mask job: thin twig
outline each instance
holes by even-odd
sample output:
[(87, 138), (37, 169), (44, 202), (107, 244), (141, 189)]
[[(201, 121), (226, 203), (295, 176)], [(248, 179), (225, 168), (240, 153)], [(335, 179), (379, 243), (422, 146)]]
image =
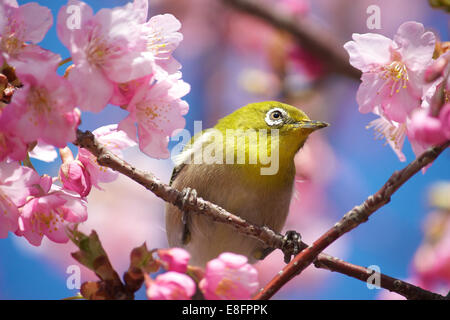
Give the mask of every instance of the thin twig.
[(313, 55), (325, 63), (329, 70), (340, 73), (354, 79), (359, 80), (361, 76), (360, 72), (349, 64), (347, 55), (343, 49), (341, 44), (336, 41), (336, 37), (325, 32), (324, 28), (316, 25), (306, 19), (302, 19), (282, 14), (260, 1), (254, 0), (221, 0), (225, 3), (230, 5), (239, 10), (260, 18), (277, 28), (285, 31), (289, 33), (307, 50)]
[(362, 223), (367, 221), (370, 215), (389, 202), (392, 195), (407, 181), (416, 173), (436, 159), (442, 151), (450, 145), (450, 141), (438, 146), (428, 149), (403, 169), (395, 172), (381, 188), (375, 194), (370, 196), (360, 205), (355, 207), (343, 216), (343, 218), (317, 240), (309, 247), (299, 253), (280, 273), (279, 272), (254, 299), (268, 299), (274, 295), (283, 285), (295, 276), (299, 274), (314, 261), (319, 254), (332, 243), (343, 235), (356, 227)]
[[(404, 297), (409, 300), (444, 300), (447, 298), (437, 293), (431, 292), (409, 283), (389, 276), (379, 272), (378, 276), (380, 281), (379, 284), (380, 287), (396, 293)], [(314, 263), (316, 267), (343, 274), (368, 283), (370, 277), (374, 276), (374, 270), (356, 265), (350, 263), (324, 253), (320, 253)]]
[[(208, 201), (198, 198), (195, 203), (183, 202), (182, 199), (184, 194), (162, 182), (152, 174), (135, 168), (109, 151), (105, 146), (98, 142), (94, 135), (90, 131), (83, 132), (78, 129), (75, 144), (88, 150), (97, 157), (97, 160), (100, 165), (108, 167), (125, 175), (132, 179), (146, 188), (162, 199), (176, 206), (180, 209), (207, 215), (213, 220), (221, 223), (225, 223), (233, 227), (237, 231), (262, 242), (267, 246), (283, 250), (285, 243), (283, 236), (266, 227), (262, 227), (251, 224), (245, 220), (228, 212), (224, 209)], [(317, 267), (339, 272), (366, 282), (372, 273), (369, 269), (351, 264), (323, 253), (320, 253), (315, 261)], [(381, 281), (380, 286), (391, 291), (393, 291), (409, 299), (443, 299), (444, 297), (397, 279), (381, 274)], [(308, 245), (302, 242), (301, 249), (310, 249)], [(438, 154), (433, 154), (434, 158), (438, 156)], [(445, 147), (441, 145), (442, 151)], [(422, 155), (420, 158), (428, 156)]]

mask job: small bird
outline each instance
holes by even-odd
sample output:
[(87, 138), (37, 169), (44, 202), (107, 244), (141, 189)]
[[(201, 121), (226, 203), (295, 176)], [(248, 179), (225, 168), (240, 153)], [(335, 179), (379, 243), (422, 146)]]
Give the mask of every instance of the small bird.
[[(281, 232), (286, 220), (294, 184), (295, 172), (294, 157), (313, 131), (328, 126), (325, 122), (310, 120), (305, 113), (293, 106), (274, 101), (266, 101), (247, 105), (222, 118), (213, 128), (207, 129), (194, 136), (179, 155), (174, 160), (175, 164), (170, 183), (172, 187), (185, 193), (185, 199), (199, 197), (221, 206), (229, 212), (245, 219), (249, 222), (261, 226), (266, 226), (277, 232)], [(203, 267), (210, 260), (217, 257), (221, 252), (231, 252), (247, 256), (251, 264), (263, 258), (274, 249), (265, 247), (257, 240), (238, 233), (231, 227), (225, 224), (213, 222), (210, 218), (194, 213), (182, 212), (171, 204), (166, 204), (166, 229), (169, 246), (185, 248), (191, 255), (190, 264)]]

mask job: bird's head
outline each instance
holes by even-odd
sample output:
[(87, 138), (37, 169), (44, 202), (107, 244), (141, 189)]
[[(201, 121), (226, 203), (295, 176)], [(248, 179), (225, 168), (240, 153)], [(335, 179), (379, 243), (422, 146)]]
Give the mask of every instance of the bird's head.
[(237, 110), (219, 121), (216, 128), (222, 131), (229, 129), (240, 129), (245, 130), (249, 129), (258, 130), (264, 129), (270, 132), (274, 129), (278, 129), (280, 151), (287, 157), (293, 157), (297, 151), (301, 148), (310, 134), (317, 130), (328, 126), (328, 123), (312, 120), (302, 111), (297, 108), (290, 105), (275, 101), (264, 101), (266, 102), (251, 103)]

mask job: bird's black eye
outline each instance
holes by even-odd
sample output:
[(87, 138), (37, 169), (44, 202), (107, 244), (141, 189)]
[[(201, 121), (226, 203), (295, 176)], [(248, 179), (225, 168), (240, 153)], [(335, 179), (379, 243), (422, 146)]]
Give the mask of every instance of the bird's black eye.
[(277, 110), (273, 111), (270, 115), (270, 119), (275, 121), (276, 120), (280, 119), (281, 117), (282, 119), (282, 115), (280, 111)]
[(266, 123), (271, 126), (278, 126), (282, 124), (283, 124), (285, 116), (286, 117), (287, 116), (286, 111), (280, 108), (273, 108), (267, 112), (265, 119)]

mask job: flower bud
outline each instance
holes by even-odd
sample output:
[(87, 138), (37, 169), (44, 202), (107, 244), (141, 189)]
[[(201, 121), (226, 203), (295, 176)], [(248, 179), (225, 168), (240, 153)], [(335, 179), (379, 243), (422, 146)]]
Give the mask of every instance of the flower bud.
[(161, 260), (165, 262), (169, 271), (174, 271), (182, 273), (186, 272), (188, 264), (190, 258), (190, 254), (185, 250), (181, 248), (171, 248), (169, 249), (162, 249), (158, 250), (158, 254)]
[(206, 268), (204, 278), (200, 281), (199, 286), (206, 299), (210, 300), (221, 299), (225, 300), (234, 299), (250, 299), (252, 295), (259, 287), (258, 276), (257, 270), (247, 262), (247, 258), (244, 256), (232, 253), (226, 252), (219, 255), (219, 257), (208, 262)]
[(145, 282), (147, 289), (147, 297), (152, 300), (190, 300), (195, 293), (196, 289), (195, 282), (191, 278), (185, 274), (172, 271), (170, 271), (157, 276), (155, 280), (150, 279), (147, 274)]
[(446, 140), (440, 119), (429, 115), (426, 110), (419, 110), (412, 114), (411, 122), (408, 129), (410, 138), (411, 138), (425, 144), (432, 145), (440, 144)]
[(66, 148), (60, 150), (61, 157), (64, 163), (60, 166), (59, 176), (64, 188), (78, 193), (83, 197), (87, 196), (90, 192), (92, 185), (90, 176), (84, 165), (78, 160), (74, 160), (72, 153), (68, 147), (64, 147)]

